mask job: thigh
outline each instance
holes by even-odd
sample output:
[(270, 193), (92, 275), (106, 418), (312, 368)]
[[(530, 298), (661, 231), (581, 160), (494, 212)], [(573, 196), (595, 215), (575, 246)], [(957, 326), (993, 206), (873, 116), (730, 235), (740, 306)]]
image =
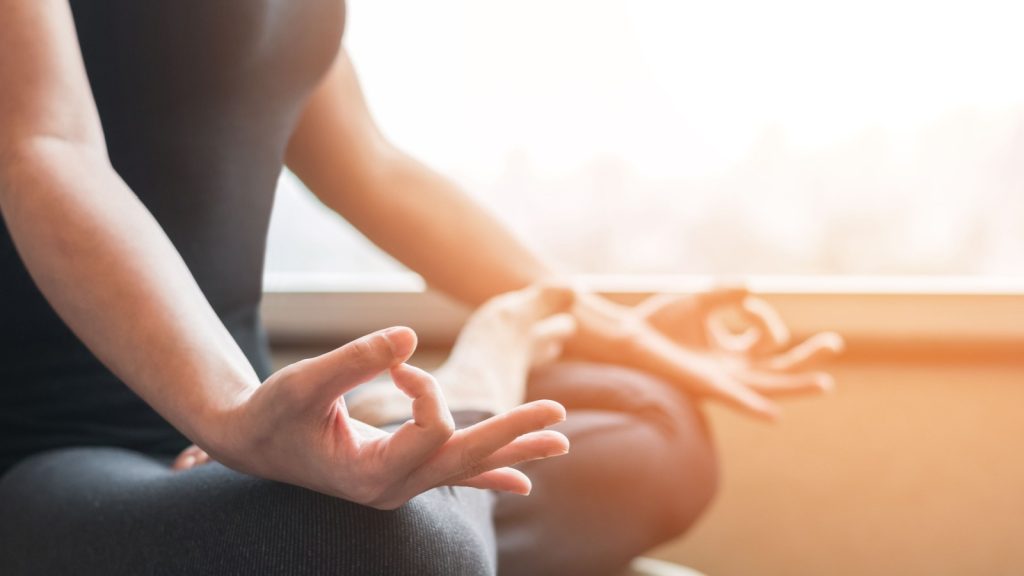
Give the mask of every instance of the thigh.
[(491, 494), (469, 489), (435, 489), (418, 497), (396, 511), (380, 511), (299, 488), (241, 474), (214, 463), (183, 472), (170, 471), (167, 462), (130, 451), (108, 448), (58, 450), (28, 459), (0, 479), (0, 574), (212, 574), (489, 574), (494, 572), (493, 530), (491, 520)]
[(569, 455), (549, 461), (530, 462), (522, 467), (535, 484), (530, 498), (499, 495), (496, 512), (500, 572), (504, 575), (531, 574), (619, 574), (633, 557), (684, 532), (708, 504), (717, 484), (715, 458), (704, 422), (690, 400), (662, 381), (628, 369), (591, 364), (561, 364), (536, 375), (530, 385), (530, 396), (556, 399), (567, 406), (568, 418), (561, 428), (569, 437), (572, 445)]

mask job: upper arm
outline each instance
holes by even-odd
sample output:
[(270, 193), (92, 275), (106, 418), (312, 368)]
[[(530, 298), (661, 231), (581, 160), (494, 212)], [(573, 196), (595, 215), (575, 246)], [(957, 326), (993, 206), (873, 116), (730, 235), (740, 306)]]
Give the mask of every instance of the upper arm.
[(83, 64), (71, 11), (67, 0), (0, 0), (0, 86), (0, 160), (4, 161), (20, 152), (22, 147), (38, 141), (55, 140), (102, 151), (104, 147), (102, 130)]
[(400, 155), (381, 134), (370, 113), (348, 54), (342, 48), (331, 68), (309, 99), (287, 148), (286, 161), (288, 166), (322, 201), (343, 212), (345, 201), (355, 201), (353, 191), (372, 189), (372, 182), (387, 170), (388, 160)]

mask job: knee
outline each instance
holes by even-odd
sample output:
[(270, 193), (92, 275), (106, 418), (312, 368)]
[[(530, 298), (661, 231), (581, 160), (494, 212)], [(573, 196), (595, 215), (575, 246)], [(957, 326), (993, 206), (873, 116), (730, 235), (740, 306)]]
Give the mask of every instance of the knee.
[(282, 487), (293, 502), (282, 502), (293, 525), (284, 532), (314, 536), (310, 541), (304, 542), (295, 561), (310, 568), (306, 573), (327, 574), (382, 574), (428, 576), (457, 574), (476, 575), (494, 575), (496, 560), (489, 494), (482, 492), (478, 494), (444, 488), (432, 490), (417, 497), (395, 510), (380, 510), (290, 487)]
[[(489, 575), (496, 572), (496, 553), (490, 509), (490, 495), (486, 493), (468, 494), (471, 489), (458, 489), (440, 488), (421, 495), (396, 510), (384, 512), (374, 511), (383, 532), (390, 535), (389, 540), (403, 544), (389, 550), (390, 557), (384, 570), (377, 573), (402, 574), (413, 574), (425, 576), (441, 576), (454, 574)], [(467, 506), (466, 498), (473, 500), (488, 499), (485, 504), (471, 503)]]
[(665, 506), (665, 528), (671, 537), (685, 532), (708, 507), (716, 495), (720, 485), (720, 471), (718, 457), (709, 431), (702, 413), (691, 401), (685, 399), (678, 403), (661, 448), (663, 462), (674, 472), (661, 477), (665, 480), (660, 488)]
[(687, 475), (690, 480), (690, 496), (686, 502), (675, 502), (673, 508), (675, 512), (673, 520), (673, 527), (677, 533), (681, 533), (690, 527), (697, 518), (710, 506), (720, 487), (720, 471), (718, 457), (707, 430), (700, 426), (699, 431), (695, 430), (690, 438), (692, 442), (691, 454), (682, 464), (687, 470)]
[(703, 415), (693, 400), (670, 383), (653, 375), (625, 367), (580, 362), (557, 364), (535, 374), (531, 382), (531, 396), (559, 400), (574, 414), (584, 411), (596, 411), (606, 415), (600, 427), (610, 432), (608, 445), (623, 447), (620, 457), (629, 465), (606, 469), (607, 463), (599, 461), (582, 468), (587, 474), (579, 479), (582, 483), (601, 471), (601, 477), (610, 477), (609, 487), (617, 481), (624, 483), (611, 494), (622, 494), (625, 486), (638, 487), (642, 493), (638, 506), (644, 509), (639, 513), (649, 524), (653, 541), (661, 542), (685, 532), (711, 503), (719, 487), (719, 467), (713, 443)]
[(658, 377), (632, 370), (620, 370), (617, 375), (620, 388), (634, 393), (632, 416), (652, 429), (651, 461), (663, 473), (652, 475), (657, 478), (651, 489), (657, 492), (659, 502), (663, 503), (662, 523), (667, 537), (673, 537), (685, 532), (708, 507), (718, 491), (720, 478), (718, 458), (705, 417), (692, 398)]

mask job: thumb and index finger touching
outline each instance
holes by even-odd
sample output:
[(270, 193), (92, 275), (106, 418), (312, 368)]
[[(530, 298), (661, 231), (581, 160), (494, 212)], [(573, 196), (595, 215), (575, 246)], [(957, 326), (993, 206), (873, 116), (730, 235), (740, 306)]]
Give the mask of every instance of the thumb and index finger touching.
[(299, 362), (294, 366), (301, 371), (302, 381), (307, 388), (308, 400), (315, 405), (328, 405), (347, 392), (371, 380), (383, 372), (401, 365), (411, 357), (417, 346), (417, 336), (412, 329), (405, 327), (392, 327), (363, 336), (325, 354)]
[[(417, 337), (414, 331), (407, 327), (397, 326), (368, 334), (323, 355), (302, 361), (295, 367), (302, 372), (302, 380), (308, 388), (308, 398), (314, 405), (325, 405), (334, 402), (337, 398), (356, 387), (369, 381), (381, 373), (401, 365), (411, 357), (417, 346)], [(575, 329), (570, 317), (562, 315), (571, 308), (575, 295), (570, 287), (558, 285), (539, 285), (522, 291), (521, 314), (531, 323), (540, 323), (540, 329), (553, 339), (563, 337)]]

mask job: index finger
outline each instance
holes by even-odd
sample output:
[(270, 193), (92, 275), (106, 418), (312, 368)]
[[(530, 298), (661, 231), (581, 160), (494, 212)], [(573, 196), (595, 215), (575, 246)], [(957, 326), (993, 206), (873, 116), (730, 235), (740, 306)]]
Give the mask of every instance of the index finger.
[(412, 398), (412, 419), (406, 422), (387, 439), (385, 446), (385, 457), (394, 474), (405, 476), (432, 456), (454, 433), (454, 422), (437, 381), (424, 371), (406, 364), (402, 364), (392, 369), (391, 374), (395, 385)]

